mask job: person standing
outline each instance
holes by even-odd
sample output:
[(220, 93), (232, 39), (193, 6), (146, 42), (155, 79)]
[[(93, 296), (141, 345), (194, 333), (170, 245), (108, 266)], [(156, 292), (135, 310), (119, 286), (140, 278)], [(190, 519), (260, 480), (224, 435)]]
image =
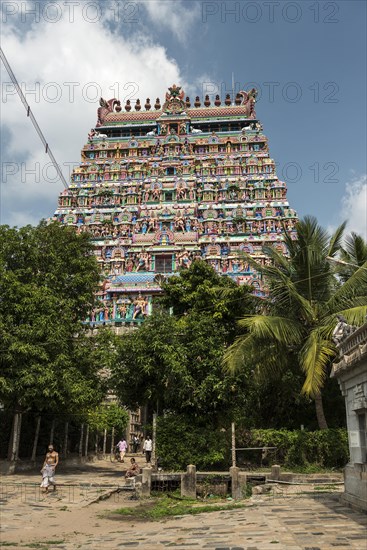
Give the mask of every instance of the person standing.
[(145, 439), (143, 447), (143, 452), (145, 452), (146, 457), (146, 461), (149, 465), (151, 463), (152, 445), (152, 441), (149, 435)]
[(48, 447), (48, 451), (45, 458), (42, 469), (41, 468), (42, 479), (41, 488), (45, 490), (42, 492), (48, 493), (48, 488), (51, 484), (53, 486), (53, 490), (56, 491), (56, 487), (55, 472), (57, 466), (59, 462), (59, 455), (54, 449), (53, 445), (50, 444)]
[(117, 446), (120, 454), (120, 461), (123, 462), (124, 462), (124, 457), (126, 453), (127, 449), (127, 444), (125, 438), (123, 438), (118, 442)]
[(135, 455), (138, 451), (139, 446), (140, 442), (140, 440), (138, 436), (136, 434), (133, 438), (133, 451)]

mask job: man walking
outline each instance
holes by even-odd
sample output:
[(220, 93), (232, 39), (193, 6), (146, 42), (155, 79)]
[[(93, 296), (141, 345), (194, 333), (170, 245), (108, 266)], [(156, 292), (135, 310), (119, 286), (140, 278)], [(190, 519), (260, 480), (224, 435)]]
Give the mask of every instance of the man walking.
[(53, 486), (53, 490), (56, 491), (55, 471), (59, 461), (59, 455), (54, 449), (53, 445), (50, 444), (48, 447), (48, 451), (45, 458), (42, 469), (41, 468), (42, 480), (41, 487), (44, 491), (42, 492), (48, 493), (48, 488), (51, 484)]
[(145, 452), (147, 465), (151, 463), (152, 445), (152, 441), (149, 435), (145, 439), (143, 447), (143, 452)]
[(124, 462), (124, 457), (126, 453), (127, 449), (127, 444), (125, 438), (123, 438), (118, 442), (117, 446), (120, 454), (120, 460), (123, 464)]

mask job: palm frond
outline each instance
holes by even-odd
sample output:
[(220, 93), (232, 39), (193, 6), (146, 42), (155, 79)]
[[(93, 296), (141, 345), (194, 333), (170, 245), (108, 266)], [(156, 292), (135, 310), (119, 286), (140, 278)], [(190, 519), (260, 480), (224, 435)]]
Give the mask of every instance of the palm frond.
[(327, 369), (331, 360), (336, 355), (336, 349), (330, 340), (325, 338), (321, 326), (310, 333), (300, 353), (300, 365), (306, 376), (302, 392), (314, 398), (322, 389), (327, 373)]
[(329, 247), (327, 252), (327, 256), (333, 257), (340, 249), (344, 231), (347, 223), (345, 220), (335, 231), (331, 237), (329, 243)]
[(343, 316), (344, 316), (347, 322), (352, 325), (359, 326), (363, 325), (365, 321), (367, 313), (367, 304), (363, 305), (354, 307), (342, 310), (338, 313)]
[(360, 266), (367, 260), (367, 243), (362, 236), (353, 232), (345, 238), (345, 242), (341, 252), (342, 259), (351, 263), (354, 263)]
[(344, 284), (337, 289), (333, 295), (326, 304), (327, 309), (330, 311), (335, 311), (340, 303), (343, 303), (343, 300), (347, 299), (351, 299), (357, 296), (365, 295), (367, 300), (367, 260), (363, 265), (358, 268), (344, 283)]
[(227, 350), (223, 359), (223, 366), (225, 371), (231, 375), (235, 374), (245, 366), (250, 364), (254, 376), (258, 382), (264, 381), (270, 378), (276, 378), (284, 369), (287, 363), (288, 356), (287, 353), (287, 348), (283, 345), (277, 342), (262, 341), (252, 334), (246, 334), (236, 338), (235, 342)]
[(282, 307), (288, 307), (292, 308), (294, 314), (300, 315), (305, 320), (311, 323), (315, 316), (312, 304), (297, 290), (296, 285), (291, 279), (283, 274), (279, 274), (279, 282), (273, 284), (271, 288), (271, 293), (276, 303)]
[(252, 316), (247, 316), (237, 322), (242, 329), (249, 331), (251, 335), (259, 340), (263, 341), (278, 342), (283, 345), (293, 345), (298, 343), (302, 340), (303, 334), (302, 325), (298, 323), (293, 319), (278, 316), (256, 315), (250, 315)]
[(255, 348), (255, 337), (251, 334), (245, 334), (237, 337), (234, 342), (226, 351), (223, 358), (223, 365), (226, 372), (233, 374), (239, 371), (244, 366), (246, 358), (253, 357), (253, 352)]
[(276, 342), (272, 343), (270, 346), (268, 342), (264, 342), (263, 344), (260, 343), (256, 345), (256, 350), (254, 350), (256, 362), (253, 372), (255, 378), (258, 383), (266, 383), (270, 380), (279, 380), (280, 375), (285, 370), (289, 363), (289, 354), (287, 348)]
[(262, 250), (274, 263), (277, 266), (281, 268), (289, 275), (291, 274), (291, 264), (288, 258), (281, 253), (278, 252), (274, 247), (270, 246), (263, 246)]

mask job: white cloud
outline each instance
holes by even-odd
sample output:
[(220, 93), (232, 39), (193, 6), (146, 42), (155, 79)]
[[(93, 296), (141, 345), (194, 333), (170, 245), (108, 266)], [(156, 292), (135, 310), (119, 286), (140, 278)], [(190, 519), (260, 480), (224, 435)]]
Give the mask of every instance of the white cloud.
[[(163, 99), (167, 87), (173, 83), (185, 85), (176, 62), (167, 54), (166, 50), (145, 34), (136, 33), (124, 36), (102, 21), (90, 23), (76, 8), (74, 22), (70, 22), (69, 13), (63, 13), (63, 17), (56, 23), (50, 23), (42, 19), (37, 23), (28, 18), (24, 27), (18, 18), (2, 26), (2, 47), (19, 82), (29, 90), (38, 82), (36, 95), (26, 92), (26, 97), (59, 164), (79, 161), (81, 148), (87, 140), (87, 132), (96, 124), (98, 103), (101, 94), (106, 100), (116, 96), (124, 103), (130, 94), (144, 102), (146, 97)], [(2, 153), (3, 177), (5, 168), (15, 170), (14, 166), (3, 164), (24, 159), (26, 164), (22, 171), (20, 165), (16, 174), (7, 176), (1, 190), (1, 223), (17, 224), (36, 223), (42, 217), (51, 216), (56, 207), (58, 194), (62, 189), (62, 184), (43, 181), (49, 160), (18, 96), (3, 93), (1, 108), (2, 123), (7, 131), (2, 134), (9, 136)], [(25, 177), (24, 170), (37, 170), (38, 164), (40, 177), (29, 175)], [(9, 79), (2, 66), (1, 75), (4, 87)], [(68, 174), (68, 168), (64, 168), (66, 178)], [(60, 96), (54, 101), (55, 94)]]
[(347, 232), (355, 232), (367, 238), (367, 174), (355, 178), (346, 184), (345, 196), (342, 199), (342, 218), (347, 220), (348, 223), (347, 228)]
[(194, 25), (199, 19), (201, 15), (201, 4), (196, 2), (183, 2), (180, 0), (169, 1), (163, 0), (150, 0), (139, 3), (147, 12), (153, 24), (158, 28), (162, 29), (166, 28), (173, 33), (177, 40), (184, 44), (188, 37), (190, 31)]

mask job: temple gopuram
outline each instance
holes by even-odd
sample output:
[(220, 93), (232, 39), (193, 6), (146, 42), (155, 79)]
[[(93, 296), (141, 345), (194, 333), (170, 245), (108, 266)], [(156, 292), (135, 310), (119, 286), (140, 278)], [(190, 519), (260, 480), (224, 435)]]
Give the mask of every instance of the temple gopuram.
[(124, 324), (139, 323), (152, 312), (153, 297), (161, 292), (160, 282), (198, 258), (206, 261), (219, 273), (240, 283), (252, 285), (255, 293), (261, 295), (266, 291), (262, 279), (245, 260), (241, 252), (245, 251), (263, 263), (269, 262), (262, 247), (272, 245), (281, 253), (286, 253), (283, 236), (285, 227), (292, 234), (297, 218), (296, 212), (288, 206), (286, 183), (277, 178), (274, 160), (269, 157), (268, 141), (255, 111), (256, 89), (238, 92), (233, 102), (228, 93), (223, 102), (217, 95), (213, 103), (207, 95), (202, 103), (198, 96), (192, 104), (180, 86), (174, 85), (168, 89), (163, 103), (157, 98), (153, 106), (147, 98), (143, 109), (139, 99), (132, 105), (128, 99), (123, 109), (119, 100), (100, 101), (98, 120), (81, 152), (81, 163), (72, 173), (70, 186), (60, 194), (58, 206), (53, 219), (65, 224), (74, 226), (77, 232), (91, 233), (96, 256), (101, 267), (103, 282), (98, 296), (100, 304), (87, 320), (94, 324), (103, 323)]

